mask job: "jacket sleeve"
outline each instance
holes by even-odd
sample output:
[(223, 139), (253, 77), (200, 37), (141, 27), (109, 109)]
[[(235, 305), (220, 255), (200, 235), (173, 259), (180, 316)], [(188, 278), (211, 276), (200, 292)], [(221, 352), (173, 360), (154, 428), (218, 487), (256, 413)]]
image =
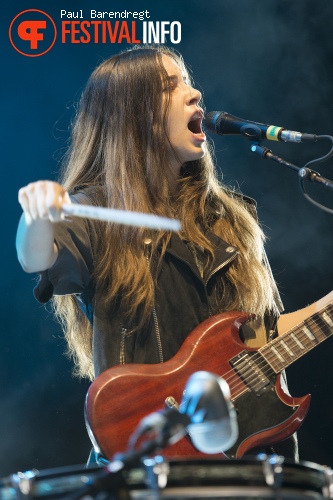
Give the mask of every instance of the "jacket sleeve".
[[(54, 265), (47, 270), (40, 273), (38, 283), (34, 290), (34, 295), (39, 302), (44, 303), (50, 300), (53, 295), (61, 295), (81, 293), (88, 285), (92, 279), (93, 267), (93, 247), (92, 240), (94, 232), (92, 224), (84, 218), (73, 217), (67, 220), (55, 224), (55, 242), (58, 248), (58, 257)], [(82, 202), (82, 197), (75, 196), (71, 197), (73, 202)]]

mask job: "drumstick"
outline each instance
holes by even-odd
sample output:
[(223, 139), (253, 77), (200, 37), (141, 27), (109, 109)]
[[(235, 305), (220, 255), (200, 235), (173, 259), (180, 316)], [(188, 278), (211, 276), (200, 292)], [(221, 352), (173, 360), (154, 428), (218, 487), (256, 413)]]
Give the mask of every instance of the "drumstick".
[(62, 204), (62, 212), (69, 215), (85, 218), (117, 223), (121, 224), (144, 227), (154, 229), (162, 229), (175, 231), (179, 231), (181, 227), (180, 222), (177, 220), (150, 214), (122, 210), (78, 204)]

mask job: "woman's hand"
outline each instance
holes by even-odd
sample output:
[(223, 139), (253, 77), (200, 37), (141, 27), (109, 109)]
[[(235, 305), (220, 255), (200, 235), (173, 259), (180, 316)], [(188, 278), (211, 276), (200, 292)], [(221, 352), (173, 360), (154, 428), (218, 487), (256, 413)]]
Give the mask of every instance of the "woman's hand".
[(68, 193), (60, 184), (50, 181), (38, 181), (27, 185), (19, 190), (18, 199), (23, 209), (23, 213), (18, 228), (16, 240), (16, 244), (18, 259), (23, 268), (26, 272), (36, 272), (48, 269), (56, 262), (58, 255), (58, 249), (54, 239), (54, 222), (62, 221), (62, 213), (61, 209), (63, 204), (71, 203)]
[(18, 200), (23, 210), (27, 224), (33, 221), (44, 220), (48, 220), (52, 222), (56, 222), (61, 220), (62, 216), (61, 208), (64, 203), (70, 203), (70, 199), (67, 191), (58, 183), (50, 181), (38, 181), (29, 184), (19, 190), (18, 196)]

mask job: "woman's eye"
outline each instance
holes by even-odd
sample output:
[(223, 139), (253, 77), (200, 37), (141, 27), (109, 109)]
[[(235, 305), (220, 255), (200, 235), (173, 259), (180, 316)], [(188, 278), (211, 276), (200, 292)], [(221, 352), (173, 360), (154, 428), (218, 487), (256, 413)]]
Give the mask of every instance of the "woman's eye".
[(166, 83), (166, 90), (172, 91), (175, 90), (178, 84), (178, 77), (174, 76), (173, 76), (169, 78), (168, 79)]
[(172, 76), (169, 80), (169, 86), (170, 90), (175, 90), (176, 86), (177, 88), (178, 82), (178, 78), (176, 76)]

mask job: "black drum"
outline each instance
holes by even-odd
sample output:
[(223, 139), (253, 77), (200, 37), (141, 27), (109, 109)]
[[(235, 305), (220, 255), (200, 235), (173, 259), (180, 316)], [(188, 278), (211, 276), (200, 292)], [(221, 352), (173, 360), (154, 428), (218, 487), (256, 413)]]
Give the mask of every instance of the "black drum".
[[(308, 463), (297, 464), (291, 463), (285, 463), (282, 457), (267, 457), (263, 459), (225, 461), (208, 459), (201, 461), (185, 461), (179, 460), (171, 462), (166, 487), (160, 491), (160, 498), (188, 500), (202, 498), (206, 500), (219, 499), (259, 500), (263, 499), (292, 500), (333, 498), (333, 478), (331, 469)], [(136, 496), (142, 500), (145, 496)]]
[[(211, 500), (221, 499), (258, 500), (270, 499), (283, 500), (297, 500), (333, 498), (333, 473), (331, 469), (307, 462), (297, 464), (285, 462), (282, 457), (261, 457), (250, 460), (217, 460), (208, 458), (204, 460), (168, 460), (157, 456), (151, 459), (144, 460), (142, 467), (132, 469), (121, 473), (121, 496), (117, 492), (120, 484), (117, 475), (100, 468), (71, 467), (37, 472), (32, 471), (22, 474), (15, 474), (4, 480), (0, 492), (0, 500), (25, 499), (56, 499), (65, 498), (72, 499), (87, 498), (87, 493), (92, 498), (99, 498), (95, 488), (91, 489), (90, 484), (102, 484), (110, 493), (102, 498), (127, 498), (132, 500), (189, 500), (200, 499)], [(101, 476), (105, 482), (99, 483)]]

